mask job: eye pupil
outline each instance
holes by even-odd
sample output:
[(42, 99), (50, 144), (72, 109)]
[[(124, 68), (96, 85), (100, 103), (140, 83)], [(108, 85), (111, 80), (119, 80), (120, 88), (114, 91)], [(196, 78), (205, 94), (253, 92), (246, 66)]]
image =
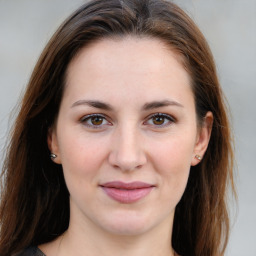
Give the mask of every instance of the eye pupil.
[(164, 123), (165, 119), (165, 117), (158, 116), (154, 116), (156, 117), (153, 117), (153, 123), (156, 125), (162, 125)]
[(91, 118), (91, 123), (94, 125), (101, 125), (103, 121), (103, 118), (99, 116), (96, 116)]

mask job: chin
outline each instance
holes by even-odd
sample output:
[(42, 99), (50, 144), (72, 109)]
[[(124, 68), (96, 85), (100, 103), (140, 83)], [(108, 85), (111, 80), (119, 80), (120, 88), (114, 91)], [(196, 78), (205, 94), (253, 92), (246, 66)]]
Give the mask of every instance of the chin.
[(154, 225), (154, 223), (151, 223), (150, 219), (152, 220), (153, 219), (142, 215), (135, 212), (135, 213), (122, 214), (118, 216), (119, 215), (113, 214), (111, 217), (111, 219), (107, 219), (104, 224), (103, 226), (101, 222), (101, 226), (110, 233), (117, 235), (129, 236), (133, 236), (142, 234), (146, 232), (151, 229)]
[(114, 235), (129, 236), (135, 236), (140, 235), (148, 231), (149, 227), (145, 225), (137, 224), (139, 223), (132, 223), (132, 226), (131, 223), (121, 223), (120, 225), (116, 224), (108, 226), (107, 229), (108, 232), (114, 234)]

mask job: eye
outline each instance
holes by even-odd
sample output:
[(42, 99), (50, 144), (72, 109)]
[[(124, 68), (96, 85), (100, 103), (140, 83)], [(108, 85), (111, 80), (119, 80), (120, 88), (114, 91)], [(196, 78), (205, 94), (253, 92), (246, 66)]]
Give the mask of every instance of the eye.
[(156, 113), (158, 114), (154, 114), (149, 117), (145, 123), (150, 125), (153, 126), (164, 127), (169, 125), (174, 122), (175, 122), (175, 119), (171, 116), (166, 114), (160, 113)]
[(85, 116), (81, 119), (81, 123), (82, 123), (86, 126), (90, 128), (101, 128), (106, 125), (110, 125), (112, 124), (108, 121), (107, 120), (105, 116), (100, 114), (90, 114)]

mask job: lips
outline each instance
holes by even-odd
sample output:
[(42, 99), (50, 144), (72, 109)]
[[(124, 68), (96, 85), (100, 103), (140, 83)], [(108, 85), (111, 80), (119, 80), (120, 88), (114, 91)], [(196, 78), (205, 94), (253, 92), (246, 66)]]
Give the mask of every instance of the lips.
[(136, 182), (126, 183), (118, 181), (114, 181), (112, 182), (108, 182), (101, 185), (100, 186), (107, 195), (112, 199), (121, 203), (127, 203), (125, 204), (133, 203), (140, 200), (148, 195), (155, 186), (151, 184), (146, 183), (137, 181)]

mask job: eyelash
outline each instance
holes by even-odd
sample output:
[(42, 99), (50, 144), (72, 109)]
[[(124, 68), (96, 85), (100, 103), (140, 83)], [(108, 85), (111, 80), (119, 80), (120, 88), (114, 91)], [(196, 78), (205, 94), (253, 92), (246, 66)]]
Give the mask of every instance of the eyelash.
[[(112, 125), (111, 122), (109, 122), (104, 114), (89, 114), (91, 115), (87, 115), (82, 118), (81, 118), (80, 122), (84, 125), (90, 128), (95, 129), (100, 129), (107, 125), (111, 126)], [(167, 114), (161, 113), (156, 113), (149, 116), (143, 124), (145, 124), (149, 123), (150, 120), (153, 120), (153, 118), (163, 118), (164, 123), (158, 125), (153, 123), (148, 125), (153, 126), (156, 128), (162, 128), (168, 126), (172, 123), (174, 123), (176, 122), (175, 118)], [(101, 124), (97, 125), (93, 124), (92, 121), (93, 118), (99, 118), (103, 120), (102, 122), (108, 122), (106, 123)], [(90, 120), (90, 124), (88, 123)], [(166, 121), (167, 119), (167, 123)]]
[[(152, 120), (154, 118), (159, 118), (159, 117), (164, 119), (164, 123), (162, 124), (157, 125), (155, 124), (150, 124), (150, 125), (155, 127), (157, 128), (161, 128), (169, 126), (171, 123), (175, 123), (176, 122), (175, 118), (167, 114), (161, 113), (156, 113), (154, 114), (153, 114), (148, 117), (146, 122), (143, 123), (146, 123), (150, 121), (148, 120)], [(166, 121), (167, 119), (167, 123)]]
[[(98, 129), (102, 128), (102, 126), (108, 125), (112, 125), (111, 122), (108, 121), (105, 115), (101, 114), (89, 114), (91, 115), (87, 115), (82, 118), (81, 118), (80, 122), (84, 125), (90, 128), (94, 129)], [(102, 120), (107, 122), (107, 124), (102, 124), (96, 125), (92, 124), (92, 119), (95, 118), (101, 118)], [(91, 124), (90, 124), (87, 122), (91, 121)]]

